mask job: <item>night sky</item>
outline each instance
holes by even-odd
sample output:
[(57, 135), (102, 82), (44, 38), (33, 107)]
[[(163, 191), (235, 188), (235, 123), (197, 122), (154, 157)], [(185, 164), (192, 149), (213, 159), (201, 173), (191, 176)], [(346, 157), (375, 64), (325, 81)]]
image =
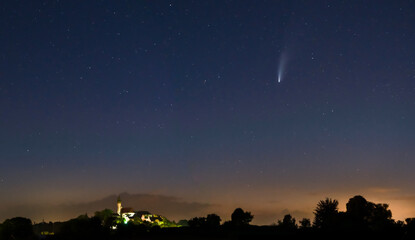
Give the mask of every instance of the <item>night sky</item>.
[[(200, 209), (199, 214), (217, 212), (225, 220), (236, 207), (251, 211), (257, 224), (270, 224), (288, 212), (297, 217), (312, 217), (312, 211), (318, 201), (327, 197), (338, 199), (342, 210), (349, 197), (359, 194), (374, 202), (389, 203), (395, 220), (415, 216), (415, 53), (415, 1), (212, 1), (87, 1), (77, 0), (35, 1), (11, 0), (0, 2), (0, 215), (5, 218), (20, 214), (36, 219), (67, 220), (66, 216), (38, 209), (53, 205), (84, 203), (123, 193), (173, 197), (184, 203), (207, 204), (208, 208)], [(31, 209), (22, 213), (6, 209)], [(190, 218), (198, 214), (183, 212)], [(133, 206), (139, 210), (147, 206)], [(158, 212), (172, 219), (178, 218)], [(115, 209), (115, 203), (106, 207)]]

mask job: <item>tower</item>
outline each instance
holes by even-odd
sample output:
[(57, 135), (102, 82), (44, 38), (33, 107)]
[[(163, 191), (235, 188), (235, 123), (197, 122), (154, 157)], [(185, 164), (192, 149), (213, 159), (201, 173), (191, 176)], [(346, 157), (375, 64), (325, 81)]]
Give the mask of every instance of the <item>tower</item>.
[(122, 208), (120, 196), (118, 196), (117, 203), (117, 214), (120, 215), (121, 215), (121, 210)]

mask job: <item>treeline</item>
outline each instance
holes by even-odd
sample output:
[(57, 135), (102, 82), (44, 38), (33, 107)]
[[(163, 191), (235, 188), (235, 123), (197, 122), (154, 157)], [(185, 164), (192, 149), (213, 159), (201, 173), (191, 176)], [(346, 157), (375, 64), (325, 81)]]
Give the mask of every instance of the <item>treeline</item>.
[(368, 201), (361, 196), (355, 196), (347, 202), (345, 212), (339, 211), (338, 201), (330, 198), (319, 201), (314, 211), (314, 220), (304, 218), (298, 221), (288, 214), (271, 226), (256, 226), (250, 224), (254, 217), (251, 213), (240, 208), (235, 209), (231, 216), (231, 220), (222, 223), (221, 217), (215, 214), (210, 214), (204, 217), (197, 217), (187, 220), (183, 220), (173, 225), (178, 227), (161, 227), (155, 224), (131, 222), (126, 224), (118, 222), (112, 211), (107, 209), (96, 213), (93, 217), (83, 215), (65, 222), (32, 224), (31, 220), (19, 217), (7, 220), (0, 224), (0, 240), (31, 240), (46, 239), (50, 240), (95, 239), (105, 240), (150, 239), (250, 239), (254, 238), (261, 239), (400, 239), (404, 240), (415, 239), (415, 218), (409, 218), (404, 221), (396, 221), (392, 219), (392, 213), (388, 208), (388, 204), (378, 204)]

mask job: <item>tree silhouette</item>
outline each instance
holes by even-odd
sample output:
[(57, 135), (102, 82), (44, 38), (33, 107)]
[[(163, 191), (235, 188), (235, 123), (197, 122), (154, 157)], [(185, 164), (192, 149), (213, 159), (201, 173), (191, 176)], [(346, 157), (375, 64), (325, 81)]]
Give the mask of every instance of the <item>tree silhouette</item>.
[(329, 198), (327, 198), (324, 200), (319, 201), (316, 208), (314, 212), (315, 216), (314, 225), (318, 228), (330, 228), (335, 226), (338, 216), (338, 204), (339, 204), (337, 200)]
[(188, 221), (188, 225), (193, 228), (198, 228), (202, 227), (207, 228), (215, 228), (220, 226), (220, 223), (221, 219), (218, 215), (214, 214), (210, 214), (206, 216), (208, 217), (197, 217), (193, 218)]
[(207, 215), (206, 219), (206, 223), (208, 227), (219, 227), (220, 225), (221, 219), (218, 215), (214, 214), (211, 214)]
[(295, 218), (293, 218), (290, 214), (286, 214), (281, 222), (279, 219), (278, 223), (278, 227), (279, 225), (283, 230), (288, 231), (292, 231), (296, 230), (298, 226), (297, 226)]
[(114, 219), (114, 214), (112, 210), (108, 209), (103, 209), (105, 210), (95, 212), (95, 217), (96, 217), (101, 220), (101, 222), (102, 226), (107, 227), (111, 227), (113, 223)]
[(299, 221), (300, 225), (301, 230), (302, 229), (309, 228), (311, 227), (311, 223), (310, 219), (306, 218), (303, 218), (303, 219)]
[(367, 201), (363, 196), (358, 195), (351, 198), (350, 198), (346, 205), (346, 222), (345, 226), (350, 229), (357, 231), (357, 230), (362, 231), (368, 227), (368, 223), (367, 221), (370, 214), (370, 205), (371, 203)]
[(406, 219), (405, 220), (406, 224), (404, 228), (405, 230), (405, 238), (403, 239), (415, 239), (415, 218), (408, 218)]
[(97, 217), (90, 218), (86, 215), (81, 215), (76, 218), (63, 223), (61, 230), (58, 235), (63, 239), (101, 239), (104, 235), (108, 233), (109, 229), (105, 229), (101, 224), (101, 220)]
[(5, 220), (1, 226), (0, 231), (0, 239), (9, 240), (28, 240), (35, 239), (35, 236), (33, 231), (32, 224), (31, 220), (26, 218), (21, 217), (18, 217), (14, 218)]
[(363, 197), (359, 195), (357, 195), (352, 198), (351, 197), (346, 205), (346, 212), (356, 220), (357, 219), (363, 219), (367, 217), (368, 217), (369, 213), (368, 201)]
[(349, 219), (349, 224), (352, 228), (357, 229), (369, 228), (376, 231), (380, 231), (390, 227), (393, 221), (391, 220), (392, 214), (388, 208), (388, 204), (376, 204), (372, 202), (367, 201), (364, 197), (357, 195), (350, 199), (346, 205), (347, 210), (346, 212)]
[(386, 230), (391, 227), (392, 227), (393, 223), (392, 216), (392, 212), (388, 209), (389, 205), (387, 204), (376, 204), (369, 202), (369, 215), (367, 219), (368, 224), (370, 229), (374, 230), (375, 231), (382, 231)]
[(184, 219), (180, 220), (179, 221), (177, 224), (177, 225), (185, 227), (188, 227), (189, 225), (188, 221)]
[(231, 216), (231, 223), (236, 226), (247, 225), (252, 221), (253, 217), (253, 215), (249, 212), (245, 212), (240, 208), (236, 208), (238, 209), (235, 209)]
[(195, 217), (193, 218), (188, 221), (188, 225), (193, 228), (197, 228), (206, 226), (206, 218), (204, 217)]

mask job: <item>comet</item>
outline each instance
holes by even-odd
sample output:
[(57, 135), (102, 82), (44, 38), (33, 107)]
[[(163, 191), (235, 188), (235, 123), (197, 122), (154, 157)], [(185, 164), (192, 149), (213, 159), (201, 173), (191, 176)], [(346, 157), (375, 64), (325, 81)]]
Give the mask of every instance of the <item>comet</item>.
[(283, 79), (285, 71), (286, 61), (287, 61), (285, 52), (281, 53), (278, 64), (278, 70), (277, 79), (277, 83), (281, 83)]

